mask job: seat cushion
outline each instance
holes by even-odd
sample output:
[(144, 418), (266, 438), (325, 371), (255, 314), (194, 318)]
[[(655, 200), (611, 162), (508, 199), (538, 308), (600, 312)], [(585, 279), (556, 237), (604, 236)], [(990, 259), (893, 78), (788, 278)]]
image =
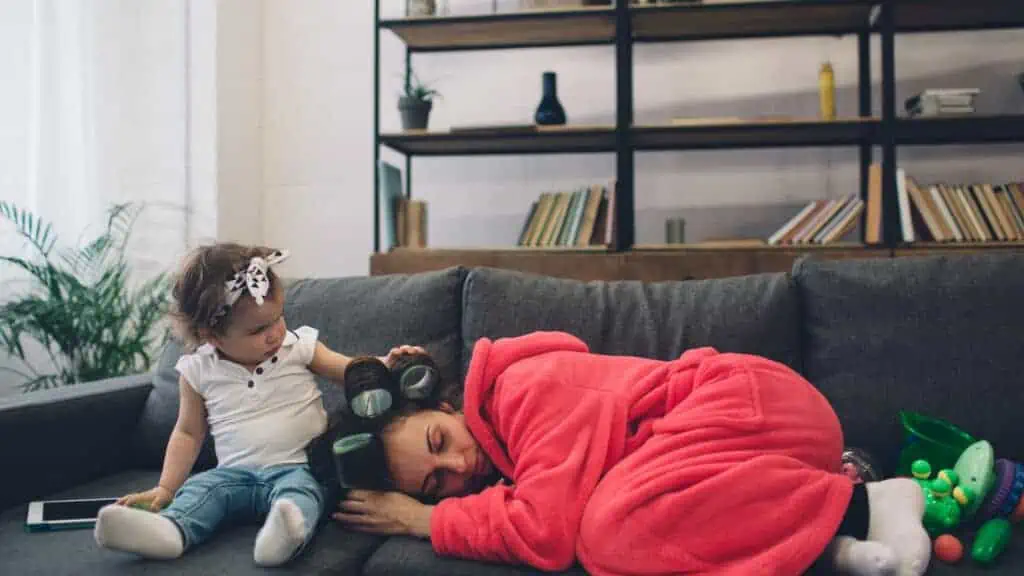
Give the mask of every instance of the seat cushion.
[[(363, 355), (385, 355), (394, 345), (411, 344), (424, 346), (437, 361), (447, 386), (460, 389), (459, 368), (461, 360), (460, 305), (465, 269), (451, 268), (446, 270), (416, 274), (301, 280), (287, 283), (285, 318), (290, 327), (309, 325), (319, 330), (319, 340), (332, 349), (350, 356)], [(165, 448), (176, 418), (178, 407), (178, 376), (173, 366), (182, 353), (181, 345), (172, 342), (164, 351), (154, 370), (154, 388), (140, 418), (137, 449), (140, 465), (155, 468), (161, 465)], [(346, 409), (343, 391), (337, 384), (320, 378), (319, 383), (332, 425), (342, 418)], [(215, 463), (209, 444), (198, 466), (203, 467)]]
[(676, 281), (645, 284), (633, 281), (602, 281), (584, 282), (479, 267), (471, 271), (466, 281), (463, 308), (464, 359), (467, 363), (474, 342), (481, 337), (494, 338), (519, 335), (536, 330), (557, 330), (570, 332), (584, 340), (594, 352), (673, 359), (689, 348), (712, 345), (722, 351), (760, 354), (799, 369), (800, 357), (797, 295), (789, 277), (783, 273), (698, 281)]
[[(364, 571), (365, 576), (475, 576), (479, 575), (514, 576), (526, 574), (553, 574), (524, 567), (499, 565), (449, 558), (438, 558), (428, 542), (406, 538), (391, 538), (379, 547), (365, 564)], [(1017, 538), (1012, 539), (1007, 550), (994, 566), (985, 568), (968, 559), (956, 565), (947, 565), (934, 559), (925, 576), (1010, 576), (1024, 574), (1024, 542), (1018, 531)], [(806, 576), (836, 576), (835, 572), (824, 562)], [(587, 575), (586, 571), (577, 565), (568, 571), (554, 574)], [(963, 542), (969, 547), (971, 542), (969, 538)]]
[(1024, 459), (1024, 436), (1014, 424), (1019, 418), (1024, 355), (1024, 305), (1024, 255), (980, 255), (853, 261), (803, 260), (794, 269), (803, 307), (805, 373), (830, 399), (842, 422), (848, 443), (871, 450), (889, 473), (895, 470), (902, 436), (897, 414), (902, 410), (912, 410), (946, 420), (995, 445), (997, 457)]
[[(537, 570), (522, 566), (509, 566), (450, 558), (442, 558), (437, 556), (428, 542), (401, 537), (391, 538), (378, 548), (366, 563), (364, 569), (364, 575), (369, 576), (466, 576), (474, 575), (519, 576), (526, 574), (539, 574)], [(583, 575), (587, 573), (577, 566), (560, 574), (573, 575)], [(559, 574), (546, 572), (544, 574)]]
[[(101, 549), (95, 543), (92, 530), (74, 530), (53, 532), (27, 533), (23, 529), (28, 506), (22, 504), (0, 515), (0, 574), (18, 575), (63, 576), (121, 574), (213, 574), (234, 575), (268, 573), (253, 564), (252, 548), (259, 525), (229, 527), (208, 542), (189, 551), (182, 557), (171, 562), (145, 561), (133, 556)], [(323, 526), (305, 551), (291, 563), (277, 572), (287, 573), (355, 575), (360, 573), (360, 568), (382, 542), (383, 538), (346, 531), (330, 520)], [(53, 497), (101, 497), (116, 496), (151, 487), (158, 481), (158, 473), (151, 471), (132, 471), (98, 480)]]

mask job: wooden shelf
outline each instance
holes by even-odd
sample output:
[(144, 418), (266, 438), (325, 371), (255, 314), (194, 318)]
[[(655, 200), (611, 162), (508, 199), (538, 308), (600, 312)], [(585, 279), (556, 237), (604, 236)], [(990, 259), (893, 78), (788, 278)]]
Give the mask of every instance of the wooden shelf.
[(382, 143), (400, 152), (407, 154), (434, 156), (577, 153), (611, 152), (615, 147), (615, 135), (613, 126), (540, 128), (528, 131), (523, 130), (484, 132), (469, 131), (463, 132), (438, 132), (412, 131), (380, 135)]
[(686, 41), (810, 35), (843, 35), (869, 29), (872, 4), (863, 0), (844, 0), (821, 2), (802, 0), (780, 0), (771, 2), (742, 2), (715, 4), (696, 4), (637, 6), (631, 9), (634, 41), (642, 42)]
[(923, 145), (1024, 142), (1024, 115), (984, 116), (968, 115), (955, 117), (901, 119), (896, 122), (896, 142), (901, 145)]
[(664, 150), (812, 146), (848, 146), (855, 145), (872, 138), (877, 124), (874, 119), (853, 119), (828, 122), (810, 121), (757, 121), (714, 124), (678, 124), (658, 126), (638, 126), (633, 129), (632, 140), (634, 147), (639, 150)]
[(890, 0), (894, 6), (894, 19), (897, 32), (930, 32), (1011, 28), (1024, 26), (1024, 3), (1019, 0)]
[(370, 275), (426, 272), (455, 266), (502, 268), (550, 276), (583, 280), (627, 280), (656, 281), (716, 278), (768, 272), (788, 272), (798, 259), (809, 253), (828, 259), (888, 257), (892, 251), (854, 245), (823, 250), (809, 250), (788, 247), (734, 248), (683, 248), (636, 250), (613, 252), (604, 248), (568, 250), (504, 249), (401, 249), (370, 255)]
[(764, 242), (715, 241), (698, 243), (682, 244), (638, 244), (633, 247), (633, 251), (664, 252), (697, 251), (711, 251), (730, 252), (741, 251), (804, 252), (815, 253), (819, 252), (861, 250), (866, 251), (877, 251), (885, 249), (854, 242), (839, 242), (830, 244), (782, 245), (770, 245)]
[(382, 20), (379, 26), (397, 34), (411, 51), (447, 51), (521, 48), (555, 46), (568, 46), (612, 44), (615, 38), (615, 18), (613, 9), (606, 7), (587, 8), (582, 7), (569, 10), (546, 10), (475, 16), (417, 18)]

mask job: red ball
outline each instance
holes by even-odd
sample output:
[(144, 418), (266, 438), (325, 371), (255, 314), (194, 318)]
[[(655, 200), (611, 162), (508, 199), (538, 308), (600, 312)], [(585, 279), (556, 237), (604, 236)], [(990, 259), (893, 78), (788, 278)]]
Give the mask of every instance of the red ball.
[(945, 534), (938, 537), (934, 542), (934, 555), (941, 561), (948, 564), (953, 564), (957, 563), (963, 558), (964, 552), (964, 547), (960, 540), (951, 534)]

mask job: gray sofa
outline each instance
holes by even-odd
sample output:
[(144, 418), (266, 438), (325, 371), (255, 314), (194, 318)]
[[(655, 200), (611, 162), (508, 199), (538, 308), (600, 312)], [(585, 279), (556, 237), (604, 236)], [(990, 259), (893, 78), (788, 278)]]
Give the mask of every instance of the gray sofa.
[[(594, 351), (672, 359), (688, 348), (702, 345), (764, 355), (799, 369), (830, 398), (844, 425), (848, 444), (870, 449), (892, 471), (901, 444), (896, 412), (909, 408), (947, 419), (994, 443), (999, 456), (1024, 459), (1024, 430), (1019, 415), (1024, 396), (1024, 255), (990, 255), (834, 262), (803, 259), (790, 274), (762, 275), (716, 280), (643, 284), (632, 282), (585, 283), (490, 269), (455, 269), (413, 275), (297, 281), (290, 286), (286, 316), (291, 325), (309, 324), (319, 328), (326, 344), (350, 354), (381, 354), (396, 343), (424, 344), (437, 358), (454, 394), (476, 338), (509, 336), (539, 329), (567, 330), (586, 340)], [(6, 464), (0, 482), (0, 575), (187, 574), (256, 574), (250, 553), (257, 526), (239, 526), (172, 563), (144, 562), (96, 548), (89, 530), (33, 534), (22, 531), (27, 502), (42, 497), (116, 495), (151, 486), (157, 478), (164, 446), (176, 416), (176, 378), (172, 366), (181, 351), (172, 343), (151, 375), (129, 377), (0, 401), (0, 451)], [(353, 534), (329, 521), (303, 556), (280, 572), (339, 574), (524, 574), (531, 570), (436, 558), (427, 542)], [(1024, 554), (1020, 531), (996, 569), (983, 570), (969, 561), (952, 568), (934, 562), (929, 574), (1024, 574)], [(337, 387), (321, 382), (332, 418), (344, 417), (343, 399)], [(212, 451), (207, 445), (197, 467), (213, 465)]]

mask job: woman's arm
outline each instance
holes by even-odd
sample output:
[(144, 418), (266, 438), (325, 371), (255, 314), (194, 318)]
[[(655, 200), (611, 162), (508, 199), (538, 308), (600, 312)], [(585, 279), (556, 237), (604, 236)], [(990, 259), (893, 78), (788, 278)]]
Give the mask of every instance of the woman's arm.
[(434, 506), (426, 505), (401, 492), (379, 492), (353, 489), (347, 494), (346, 499), (339, 504), (339, 511), (331, 515), (334, 519), (344, 523), (352, 528), (360, 531), (383, 535), (403, 535), (426, 539), (430, 538), (430, 523)]

